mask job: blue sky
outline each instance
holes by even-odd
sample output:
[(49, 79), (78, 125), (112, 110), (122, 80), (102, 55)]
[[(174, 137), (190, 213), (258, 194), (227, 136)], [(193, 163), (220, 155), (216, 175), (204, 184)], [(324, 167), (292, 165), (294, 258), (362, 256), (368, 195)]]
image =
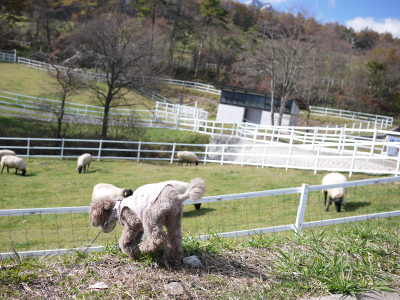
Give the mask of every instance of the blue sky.
[[(366, 0), (260, 0), (263, 2), (270, 3), (275, 10), (280, 11), (286, 11), (286, 9), (295, 3), (304, 3), (308, 8), (314, 17), (321, 23), (336, 22), (347, 27), (351, 27), (357, 32), (367, 27), (372, 29), (380, 33), (389, 32), (395, 37), (400, 38), (400, 0), (382, 0), (378, 1)], [(250, 0), (240, 0), (239, 2), (243, 3)]]

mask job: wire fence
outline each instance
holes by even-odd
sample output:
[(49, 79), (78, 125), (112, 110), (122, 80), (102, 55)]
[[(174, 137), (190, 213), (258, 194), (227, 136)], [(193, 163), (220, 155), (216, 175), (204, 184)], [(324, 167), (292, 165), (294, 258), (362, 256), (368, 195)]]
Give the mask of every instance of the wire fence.
[[(200, 210), (195, 210), (190, 201), (185, 201), (182, 230), (184, 236), (206, 239), (215, 234), (222, 237), (236, 237), (287, 231), (297, 231), (298, 233), (307, 228), (384, 218), (391, 218), (400, 216), (400, 177), (391, 177), (369, 180), (362, 180), (339, 184), (310, 186), (304, 183), (302, 187), (267, 191), (205, 197), (198, 202), (203, 204)], [(98, 233), (99, 229), (90, 227), (88, 216), (88, 206), (76, 207), (0, 210), (0, 256), (4, 258), (14, 255), (14, 251), (18, 251), (20, 256), (58, 253), (73, 248), (87, 247)], [(325, 212), (325, 208), (322, 190), (347, 186), (346, 203), (338, 214), (332, 206), (329, 212)], [(117, 228), (111, 234), (101, 234), (91, 250), (98, 249), (105, 244), (116, 244), (121, 231)]]

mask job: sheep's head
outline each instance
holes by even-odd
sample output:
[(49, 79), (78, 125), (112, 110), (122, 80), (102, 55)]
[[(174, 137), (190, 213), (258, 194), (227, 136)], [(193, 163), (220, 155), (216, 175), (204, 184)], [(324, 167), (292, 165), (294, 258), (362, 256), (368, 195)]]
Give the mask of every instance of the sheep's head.
[(83, 166), (81, 166), (77, 165), (79, 166), (75, 169), (78, 170), (79, 173), (81, 173), (83, 168)]
[(123, 193), (123, 197), (126, 198), (133, 195), (133, 191), (130, 189), (124, 189)]
[(335, 206), (337, 212), (341, 212), (341, 205), (342, 207), (344, 197), (338, 197), (333, 199)]
[(21, 174), (23, 177), (26, 173), (26, 169), (22, 169), (24, 170), (21, 170)]
[[(99, 199), (99, 200), (92, 202), (89, 209), (89, 217), (90, 223), (92, 227), (97, 227), (101, 226), (104, 232), (105, 233), (109, 233), (113, 231), (116, 226), (116, 220), (117, 219), (113, 218), (109, 221), (110, 215), (111, 217), (116, 202), (115, 200), (107, 199)], [(109, 222), (107, 228), (104, 225), (108, 220)]]

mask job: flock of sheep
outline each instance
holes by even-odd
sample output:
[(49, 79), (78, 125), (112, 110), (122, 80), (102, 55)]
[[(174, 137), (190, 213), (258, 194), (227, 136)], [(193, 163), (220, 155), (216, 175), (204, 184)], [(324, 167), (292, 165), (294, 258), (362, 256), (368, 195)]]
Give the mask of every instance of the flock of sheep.
[[(1, 173), (3, 173), (4, 168), (7, 167), (7, 173), (9, 173), (9, 168), (16, 168), (15, 175), (20, 169), (21, 175), (26, 175), (26, 166), (22, 158), (16, 156), (15, 152), (11, 150), (0, 150), (1, 168)], [(105, 195), (118, 198), (126, 198), (133, 194), (133, 191), (129, 189), (121, 189), (108, 184), (99, 184), (94, 187), (92, 200), (94, 200)], [(325, 211), (327, 212), (331, 204), (334, 203), (337, 212), (341, 212), (341, 208), (342, 204), (345, 204), (344, 200), (347, 190), (345, 187), (335, 188), (324, 190), (324, 205), (329, 195), (329, 201)], [(198, 166), (199, 162), (198, 157), (193, 152), (185, 151), (181, 151), (177, 153), (177, 155), (179, 161), (178, 165), (183, 165), (183, 163), (187, 163), (187, 165), (194, 163)], [(79, 173), (88, 171), (92, 160), (92, 156), (86, 152), (78, 158), (77, 165), (77, 169)], [(329, 173), (322, 179), (322, 184), (325, 185), (347, 182), (347, 178), (343, 175), (339, 173)], [(184, 193), (188, 187), (189, 183), (180, 181), (171, 180), (167, 182), (175, 187), (180, 193)], [(194, 204), (197, 210), (200, 209), (201, 204)]]

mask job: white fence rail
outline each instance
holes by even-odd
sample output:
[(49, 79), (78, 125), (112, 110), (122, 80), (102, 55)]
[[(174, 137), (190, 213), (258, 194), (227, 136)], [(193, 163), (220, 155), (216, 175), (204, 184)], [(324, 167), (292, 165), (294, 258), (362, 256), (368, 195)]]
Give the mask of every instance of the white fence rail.
[(310, 106), (311, 114), (323, 116), (327, 116), (331, 117), (347, 119), (352, 120), (360, 120), (365, 121), (372, 122), (385, 128), (393, 126), (393, 117), (384, 116), (358, 112), (352, 111), (343, 110), (328, 108), (318, 107), (314, 106)]
[[(308, 228), (385, 218), (391, 218), (400, 216), (400, 177), (390, 177), (368, 180), (362, 180), (336, 184), (311, 186), (304, 184), (300, 187), (284, 189), (205, 197), (197, 203), (202, 203), (202, 209), (198, 211), (185, 211), (183, 219), (183, 232), (188, 236), (204, 239), (210, 238), (210, 232), (224, 238), (248, 236), (258, 234), (274, 233), (284, 231), (293, 231), (300, 235), (302, 230)], [(19, 256), (39, 256), (66, 252), (75, 247), (86, 247), (98, 233), (98, 229), (90, 228), (88, 217), (88, 206), (81, 207), (67, 207), (0, 210), (0, 257), (4, 259), (15, 255), (13, 248), (18, 252)], [(332, 207), (330, 212), (326, 213), (321, 191), (327, 189), (336, 187), (347, 187), (346, 204), (340, 213), (336, 213)], [(114, 243), (118, 239), (119, 229), (110, 234), (102, 234), (91, 250), (99, 250), (104, 243)], [(184, 205), (193, 204), (189, 201), (185, 201)], [(41, 248), (57, 250), (37, 250)], [(238, 211), (238, 207), (245, 208)]]
[[(310, 106), (311, 114), (315, 115), (328, 116), (353, 120), (365, 121), (381, 128), (387, 128), (393, 126), (393, 117), (384, 116), (337, 109), (333, 109), (314, 106)], [(186, 81), (162, 78), (155, 78), (154, 81), (170, 85), (176, 85), (190, 88), (204, 92), (219, 95), (221, 94), (221, 90), (214, 87), (215, 86), (194, 82)], [(52, 68), (51, 65), (42, 62), (18, 57), (18, 63), (22, 63), (30, 67), (37, 68), (43, 70), (47, 70), (48, 68)], [(78, 69), (75, 71), (85, 78), (89, 78), (97, 80), (102, 80), (106, 78), (100, 73), (90, 72)], [(172, 102), (172, 101), (160, 95), (158, 95), (153, 92), (143, 89), (139, 91), (157, 101), (166, 102)]]
[(400, 172), (400, 154), (393, 156), (375, 153), (376, 149), (394, 147), (400, 149), (400, 142), (378, 142), (364, 141), (352, 142), (344, 141), (315, 144), (294, 144), (293, 136), (289, 136), (291, 143), (279, 143), (225, 144), (192, 144), (170, 143), (155, 143), (135, 141), (91, 140), (64, 139), (16, 138), (0, 137), (0, 149), (12, 149), (21, 157), (43, 157), (74, 158), (88, 151), (97, 161), (105, 158), (112, 159), (123, 159), (140, 161), (153, 160), (172, 162), (177, 161), (176, 155), (179, 150), (190, 150), (197, 154), (201, 162), (206, 163), (249, 165), (265, 167), (290, 168), (312, 170), (316, 173), (320, 171), (330, 171), (349, 172), (349, 177), (354, 172), (373, 174), (388, 174), (397, 176)]
[[(155, 109), (151, 110), (118, 109), (110, 108), (109, 119), (116, 120), (122, 121), (135, 119), (141, 122), (163, 122), (172, 124), (176, 123), (177, 119), (182, 118), (189, 117), (197, 119), (207, 119), (208, 113), (202, 109), (197, 108), (197, 105), (194, 107), (184, 105), (165, 103), (167, 102), (156, 102)], [(0, 91), (0, 103), (20, 107), (23, 109), (23, 115), (28, 114), (31, 110), (37, 115), (42, 113), (45, 117), (51, 120), (55, 113), (59, 111), (61, 106), (61, 102), (57, 100), (35, 97), (12, 93), (4, 91)], [(81, 104), (66, 102), (64, 109), (65, 113), (76, 118), (82, 118), (102, 119), (104, 108), (99, 106)]]
[(9, 62), (16, 63), (17, 58), (16, 51), (15, 49), (11, 51), (14, 53), (6, 52), (0, 52), (0, 61), (4, 61)]

